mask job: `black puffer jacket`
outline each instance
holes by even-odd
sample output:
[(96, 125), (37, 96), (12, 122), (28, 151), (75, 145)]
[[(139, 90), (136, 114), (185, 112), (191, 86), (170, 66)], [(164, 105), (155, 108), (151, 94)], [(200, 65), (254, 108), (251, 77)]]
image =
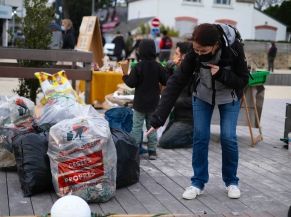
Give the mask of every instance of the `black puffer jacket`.
[[(161, 126), (165, 123), (166, 119), (179, 95), (182, 90), (193, 77), (193, 72), (198, 70), (200, 67), (200, 63), (198, 60), (198, 56), (193, 50), (186, 55), (183, 61), (175, 74), (168, 80), (167, 85), (165, 89), (162, 94), (162, 97), (157, 108), (152, 117), (151, 124), (155, 129)], [(220, 49), (222, 49), (221, 59), (218, 64), (220, 66), (220, 70), (217, 73), (213, 78), (219, 81), (228, 87), (235, 90), (238, 98), (241, 98), (244, 89), (248, 82), (249, 73), (243, 47), (238, 41), (235, 41), (232, 46), (232, 49), (235, 51), (236, 55), (228, 48), (224, 47)], [(224, 69), (230, 66), (230, 70)], [(195, 90), (195, 84), (194, 87)]]
[(166, 82), (166, 75), (165, 70), (159, 63), (155, 61), (156, 54), (154, 41), (149, 39), (145, 39), (140, 42), (138, 50), (141, 61), (134, 66), (131, 71), (129, 75), (124, 75), (123, 80), (125, 84), (132, 88), (135, 88), (135, 93), (134, 97), (133, 108), (138, 111), (144, 113), (150, 113), (154, 112), (158, 104), (160, 97), (160, 84), (165, 86)]
[(75, 34), (73, 29), (71, 29), (73, 28), (69, 29), (64, 32), (63, 33), (63, 44), (62, 49), (74, 49), (76, 40), (75, 39)]

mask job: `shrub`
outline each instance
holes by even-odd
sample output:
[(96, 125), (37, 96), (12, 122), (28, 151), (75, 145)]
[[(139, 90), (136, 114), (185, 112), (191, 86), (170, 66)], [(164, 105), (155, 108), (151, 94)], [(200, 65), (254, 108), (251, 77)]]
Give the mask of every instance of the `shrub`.
[[(26, 15), (23, 22), (23, 28), (24, 40), (17, 43), (16, 46), (21, 48), (38, 49), (47, 49), (51, 41), (51, 36), (52, 34), (49, 28), (49, 25), (52, 20), (53, 14), (53, 10), (51, 7), (47, 7), (47, 0), (24, 0), (24, 5), (26, 9)], [(18, 89), (14, 90), (18, 94), (25, 97), (29, 98), (35, 102), (36, 100), (37, 89), (39, 88), (39, 83), (37, 79), (19, 79), (19, 85)], [(38, 67), (43, 66), (49, 64), (47, 62), (37, 61), (23, 61), (19, 62), (24, 66), (29, 67)]]

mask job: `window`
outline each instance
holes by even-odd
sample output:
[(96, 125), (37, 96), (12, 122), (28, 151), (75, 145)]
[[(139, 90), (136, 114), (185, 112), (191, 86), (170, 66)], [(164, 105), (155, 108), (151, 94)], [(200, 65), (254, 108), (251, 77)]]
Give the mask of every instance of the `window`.
[(230, 5), (231, 1), (232, 0), (214, 0), (215, 5), (216, 4), (225, 5)]
[(197, 3), (201, 3), (201, 0), (183, 0), (183, 2), (190, 2)]

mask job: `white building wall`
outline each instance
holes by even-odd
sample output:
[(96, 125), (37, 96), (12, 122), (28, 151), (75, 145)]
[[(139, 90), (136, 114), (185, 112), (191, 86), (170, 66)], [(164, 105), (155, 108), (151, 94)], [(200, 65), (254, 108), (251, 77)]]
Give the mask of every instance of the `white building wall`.
[(276, 32), (272, 30), (258, 29), (255, 32), (255, 39), (264, 40), (268, 40), (275, 41), (276, 39)]
[(276, 37), (276, 41), (282, 40), (286, 40), (286, 26), (285, 26), (281, 23), (268, 16), (261, 12), (257, 10), (254, 10), (253, 23), (254, 27), (258, 25), (268, 25), (272, 26), (277, 27)]
[[(253, 4), (249, 3), (242, 3), (231, 0), (231, 5), (229, 6), (214, 5), (212, 0), (201, 0), (201, 3), (184, 2), (181, 0), (138, 0), (140, 1), (135, 1), (129, 4), (128, 19), (132, 19), (146, 17), (158, 17), (164, 25), (169, 26), (175, 28), (175, 17), (182, 16), (189, 16), (198, 19), (198, 24), (206, 22), (212, 23), (218, 19), (229, 19), (233, 20), (237, 22), (237, 27), (240, 32), (243, 39), (254, 39), (255, 35), (255, 31), (254, 26), (259, 25), (263, 25), (264, 23), (258, 23), (257, 18), (262, 16), (257, 14)], [(274, 23), (278, 23), (274, 25), (278, 28), (278, 35), (281, 35), (282, 32), (286, 32), (286, 27), (282, 29), (283, 25), (275, 21), (271, 17), (268, 25), (272, 25), (271, 19)], [(267, 17), (266, 15), (262, 14), (263, 16)]]
[(129, 4), (128, 11), (128, 20), (141, 18), (150, 17), (154, 17), (158, 15), (158, 7), (157, 3), (159, 3), (155, 0), (147, 0), (145, 1), (136, 1)]
[(193, 31), (196, 25), (195, 23), (187, 21), (178, 21), (180, 22), (176, 22), (175, 27), (176, 30), (180, 30), (179, 31), (180, 36), (187, 36), (189, 37)]

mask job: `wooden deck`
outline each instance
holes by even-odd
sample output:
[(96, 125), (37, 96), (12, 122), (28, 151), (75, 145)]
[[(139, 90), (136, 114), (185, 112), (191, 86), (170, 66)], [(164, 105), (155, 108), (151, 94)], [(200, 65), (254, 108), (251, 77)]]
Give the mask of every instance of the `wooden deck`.
[[(287, 100), (273, 99), (265, 99), (262, 117), (262, 122), (264, 141), (253, 148), (249, 146), (250, 142), (248, 127), (238, 127), (238, 135), (240, 150), (240, 159), (238, 172), (242, 194), (241, 199), (229, 199), (226, 194), (221, 177), (221, 153), (219, 141), (219, 127), (213, 126), (212, 136), (209, 155), (209, 162), (210, 180), (206, 187), (206, 193), (193, 200), (183, 200), (181, 196), (185, 187), (189, 186), (192, 174), (191, 161), (191, 149), (168, 150), (158, 149), (159, 158), (155, 161), (141, 160), (141, 171), (140, 182), (129, 187), (117, 190), (115, 198), (106, 203), (100, 204), (90, 204), (92, 211), (102, 214), (112, 213), (127, 214), (171, 213), (188, 214), (195, 216), (239, 216), (286, 217), (288, 209), (291, 204), (291, 155), (283, 147), (284, 143), (278, 140), (283, 137), (285, 116), (285, 107)], [(27, 198), (23, 197), (16, 171), (1, 170), (0, 175), (0, 216), (35, 215), (48, 213), (57, 196), (53, 193), (44, 193)]]

